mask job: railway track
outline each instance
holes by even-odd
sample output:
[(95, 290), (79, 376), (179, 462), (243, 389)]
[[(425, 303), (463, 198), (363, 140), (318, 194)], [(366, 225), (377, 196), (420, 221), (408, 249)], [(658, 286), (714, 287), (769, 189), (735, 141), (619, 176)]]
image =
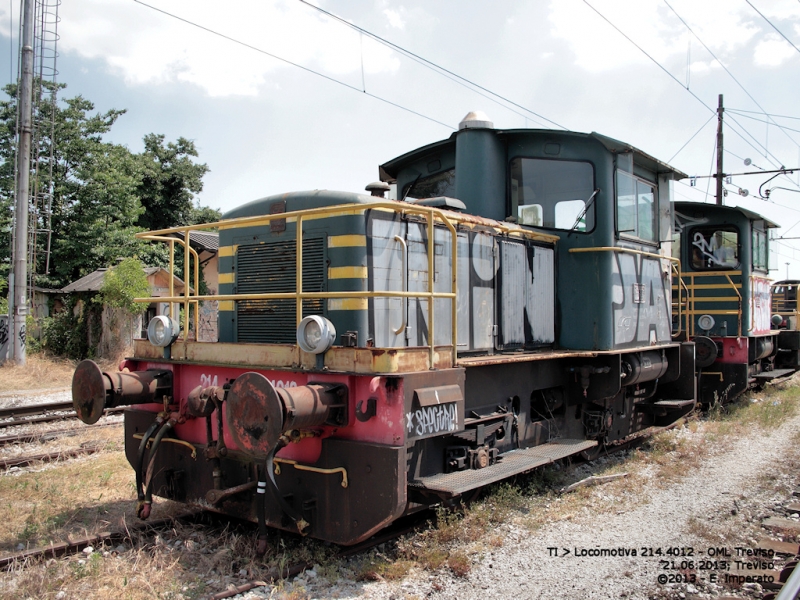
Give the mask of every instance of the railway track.
[(167, 517), (162, 519), (144, 522), (111, 531), (102, 532), (92, 536), (84, 537), (43, 547), (20, 551), (15, 553), (0, 557), (0, 570), (7, 570), (16, 565), (43, 558), (57, 558), (79, 553), (89, 546), (96, 547), (101, 546), (106, 543), (112, 544), (130, 542), (136, 533), (154, 532), (173, 527), (178, 521), (189, 523), (196, 521), (203, 513), (198, 511), (175, 517)]
[(71, 449), (55, 451), (50, 453), (43, 453), (5, 459), (0, 459), (0, 471), (9, 469), (13, 467), (21, 467), (30, 465), (39, 462), (52, 462), (96, 453), (102, 450), (102, 446), (93, 444)]
[(123, 423), (110, 423), (68, 428), (41, 432), (30, 432), (6, 436), (0, 436), (0, 447), (16, 444), (20, 444), (38, 442), (42, 443), (63, 437), (74, 436), (85, 431), (91, 431), (113, 427), (120, 427)]
[[(773, 568), (738, 570), (731, 570), (729, 576), (734, 583), (747, 578), (759, 578), (760, 584), (764, 591), (761, 600), (795, 600), (800, 590), (800, 569), (796, 569), (800, 556), (800, 545), (796, 542), (787, 542), (775, 538), (780, 534), (784, 537), (790, 537), (796, 540), (800, 535), (800, 521), (778, 516), (772, 516), (764, 520), (762, 524), (765, 534), (755, 545), (753, 549), (757, 556), (766, 557), (762, 562), (772, 564)], [(796, 501), (800, 493), (800, 487), (794, 493), (794, 500), (785, 504), (783, 508), (787, 515), (800, 513), (800, 504)], [(744, 596), (732, 595), (725, 598), (729, 600), (745, 600)], [(749, 557), (738, 557), (743, 561), (751, 561)]]
[[(341, 549), (335, 556), (340, 559), (358, 555), (380, 545), (399, 538), (417, 530), (434, 515), (433, 509), (428, 509), (394, 522), (391, 526), (365, 541), (359, 544)], [(300, 561), (286, 566), (281, 569), (274, 568), (262, 579), (252, 581), (218, 593), (210, 597), (210, 600), (225, 600), (259, 587), (263, 587), (281, 579), (285, 579), (295, 576), (312, 567), (311, 563), (304, 561)]]
[[(0, 429), (17, 426), (59, 421), (77, 420), (77, 415), (74, 410), (72, 401), (60, 402), (22, 406), (0, 409)], [(104, 410), (105, 415), (122, 412), (126, 407), (117, 407)]]

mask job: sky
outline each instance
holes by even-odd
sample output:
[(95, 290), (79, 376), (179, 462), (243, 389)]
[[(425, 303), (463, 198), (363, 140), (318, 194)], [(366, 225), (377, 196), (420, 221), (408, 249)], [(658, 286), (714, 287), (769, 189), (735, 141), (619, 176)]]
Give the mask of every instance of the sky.
[[(773, 174), (737, 175), (747, 171), (800, 168), (800, 0), (545, 0), (480, 2), (473, 0), (406, 1), (378, 0), (146, 0), (64, 0), (58, 9), (57, 78), (68, 86), (63, 97), (81, 95), (95, 103), (96, 109), (127, 108), (106, 139), (141, 152), (143, 135), (153, 132), (193, 140), (209, 169), (198, 202), (225, 211), (251, 200), (283, 192), (314, 189), (359, 191), (378, 178), (378, 165), (417, 147), (449, 137), (468, 111), (483, 110), (498, 128), (556, 128), (601, 133), (628, 143), (698, 179), (675, 184), (675, 199), (714, 202), (715, 138), (718, 95), (724, 95), (724, 171), (732, 174), (725, 203), (758, 212), (782, 226), (774, 235), (800, 238), (800, 171), (767, 181)], [(0, 1), (0, 83), (16, 80), (20, 0)], [(800, 278), (800, 239), (773, 242), (770, 263), (773, 279)], [(381, 44), (372, 34), (394, 45)]]

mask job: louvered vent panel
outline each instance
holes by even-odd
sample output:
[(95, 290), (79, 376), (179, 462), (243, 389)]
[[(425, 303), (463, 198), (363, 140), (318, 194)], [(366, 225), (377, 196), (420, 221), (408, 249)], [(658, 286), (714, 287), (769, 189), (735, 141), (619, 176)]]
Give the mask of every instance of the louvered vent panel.
[[(236, 289), (239, 294), (294, 292), (296, 288), (296, 243), (291, 240), (261, 244), (239, 245), (236, 256)], [(237, 315), (238, 329), (238, 341), (264, 343), (296, 343), (296, 328), (295, 301), (291, 299), (279, 300), (252, 300), (238, 301)], [(324, 240), (318, 238), (303, 240), (303, 291), (324, 291), (325, 275)], [(323, 314), (325, 301), (321, 299), (303, 301), (303, 315)]]

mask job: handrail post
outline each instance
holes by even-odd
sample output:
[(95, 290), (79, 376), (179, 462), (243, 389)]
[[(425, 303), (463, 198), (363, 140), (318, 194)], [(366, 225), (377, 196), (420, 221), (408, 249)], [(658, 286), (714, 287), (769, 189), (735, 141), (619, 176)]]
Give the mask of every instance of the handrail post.
[[(194, 264), (195, 268), (194, 273), (194, 278), (195, 286), (194, 284), (195, 296), (199, 296), (200, 294), (199, 286), (200, 270), (201, 266), (200, 263), (199, 254), (192, 248), (190, 248), (194, 258)], [(195, 331), (195, 341), (199, 341), (199, 301), (195, 301), (194, 319)], [(187, 247), (190, 247), (190, 230), (187, 230), (185, 235), (186, 239)]]
[(298, 215), (296, 222), (296, 307), (296, 321), (295, 328), (299, 325), (303, 317), (303, 301), (302, 299), (303, 287), (302, 283), (303, 277), (302, 237), (302, 215)]
[(433, 222), (433, 210), (429, 210), (427, 216), (428, 244), (428, 309), (429, 317), (428, 332), (430, 351), (429, 357), (430, 361), (430, 369), (435, 369), (435, 347), (434, 304), (435, 300), (433, 296), (434, 291), (435, 273), (435, 263), (434, 259), (435, 255), (435, 230)]
[[(174, 240), (170, 240), (169, 243), (170, 249), (169, 272), (169, 295), (171, 298), (174, 297), (174, 278), (175, 260), (174, 251), (175, 249), (174, 244), (175, 244)], [(171, 318), (173, 318), (173, 304), (171, 301), (169, 304), (168, 315)]]
[(451, 237), (451, 254), (452, 258), (451, 285), (451, 292), (453, 296), (451, 300), (451, 323), (452, 363), (453, 368), (457, 365), (458, 335), (457, 329), (458, 325), (457, 314), (457, 302), (458, 284), (457, 280), (458, 274), (458, 258), (457, 253), (458, 249), (457, 238), (457, 231), (448, 219), (446, 223), (450, 231)]
[(184, 316), (183, 320), (184, 332), (184, 360), (188, 353), (189, 324), (190, 308), (189, 296), (190, 296), (191, 267), (190, 256), (190, 242), (189, 237), (190, 233), (187, 229), (184, 233), (184, 286)]
[(742, 297), (738, 291), (729, 274), (725, 274), (725, 276), (737, 296), (738, 300), (738, 330), (738, 336), (741, 337), (742, 335), (743, 308)]

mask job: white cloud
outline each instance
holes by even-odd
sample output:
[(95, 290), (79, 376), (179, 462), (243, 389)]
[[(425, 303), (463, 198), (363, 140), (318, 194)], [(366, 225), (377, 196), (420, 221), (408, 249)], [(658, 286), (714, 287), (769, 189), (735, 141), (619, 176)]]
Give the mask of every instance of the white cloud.
[(708, 61), (695, 61), (690, 64), (690, 70), (692, 74), (705, 74), (717, 70), (721, 69), (720, 63), (716, 60), (712, 60)]
[(405, 21), (402, 17), (399, 11), (392, 9), (384, 9), (382, 13), (386, 16), (390, 26), (397, 29), (401, 29), (401, 30), (405, 28)]
[(789, 43), (776, 34), (768, 34), (764, 39), (758, 42), (755, 48), (753, 58), (754, 64), (758, 66), (769, 67), (776, 67), (780, 65), (785, 61), (793, 56), (796, 51), (792, 47)]
[[(60, 52), (73, 52), (87, 58), (103, 59), (131, 85), (139, 85), (179, 81), (195, 84), (211, 96), (254, 95), (275, 70), (290, 67), (286, 63), (140, 5), (121, 0), (72, 0), (61, 7)], [(368, 74), (397, 71), (400, 59), (390, 50), (366, 38), (362, 41), (358, 33), (302, 4), (288, 0), (261, 2), (230, 0), (224, 4), (186, 0), (153, 1), (154, 6), (274, 55), (359, 86), (363, 51), (363, 69)]]
[[(669, 60), (682, 58), (684, 66), (687, 54), (695, 62), (706, 62), (707, 68), (713, 59), (698, 41), (688, 31), (686, 26), (662, 0), (588, 0), (589, 4), (662, 65)], [(590, 71), (599, 72), (650, 62), (645, 55), (581, 0), (552, 0), (550, 16), (554, 35), (567, 41), (575, 56), (576, 65)], [(726, 0), (712, 0), (701, 2), (693, 0), (670, 0), (670, 4), (692, 29), (697, 36), (724, 62), (726, 54), (746, 45), (759, 30), (741, 6)]]

